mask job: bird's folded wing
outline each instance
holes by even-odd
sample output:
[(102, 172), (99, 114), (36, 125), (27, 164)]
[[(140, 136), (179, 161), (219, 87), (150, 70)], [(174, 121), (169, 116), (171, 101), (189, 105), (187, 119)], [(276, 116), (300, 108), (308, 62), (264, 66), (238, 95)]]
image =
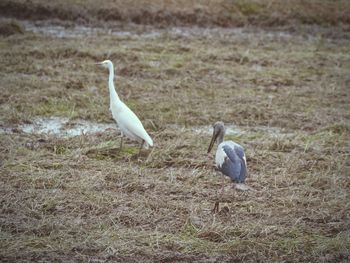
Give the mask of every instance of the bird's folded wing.
[(244, 152), (242, 158), (240, 157), (241, 153), (240, 148), (237, 153), (237, 147), (231, 147), (225, 144), (222, 148), (230, 162), (232, 162), (232, 171), (234, 174), (235, 179), (239, 182), (244, 182), (246, 177), (246, 171), (247, 171), (244, 159), (243, 160)]
[(145, 130), (141, 122), (137, 116), (128, 108), (124, 108), (124, 114), (123, 114), (119, 117), (123, 123), (124, 127), (127, 129), (136, 136), (144, 140), (149, 144), (152, 146), (153, 144), (152, 140)]

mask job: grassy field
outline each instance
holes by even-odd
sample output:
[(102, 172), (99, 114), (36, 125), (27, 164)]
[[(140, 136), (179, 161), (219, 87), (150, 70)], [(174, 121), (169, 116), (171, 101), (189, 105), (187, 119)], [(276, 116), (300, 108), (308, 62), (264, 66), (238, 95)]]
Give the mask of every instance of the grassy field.
[(151, 0), (135, 0), (131, 1), (119, 0), (64, 0), (56, 1), (34, 0), (1, 0), (0, 5), (0, 15), (15, 17), (23, 19), (59, 19), (81, 24), (98, 24), (103, 25), (108, 21), (132, 22), (138, 24), (149, 24), (159, 27), (174, 25), (224, 26), (240, 26), (247, 25), (270, 26), (296, 26), (300, 24), (316, 24), (324, 26), (350, 24), (350, 6), (347, 0), (230, 0)]
[[(42, 261), (137, 262), (230, 262), (235, 261), (262, 262), (348, 262), (350, 257), (350, 180), (349, 176), (350, 130), (350, 34), (346, 26), (300, 25), (287, 32), (257, 27), (255, 23), (242, 29), (156, 28), (152, 26), (124, 24), (83, 36), (58, 37), (50, 31), (50, 21), (35, 23), (36, 28), (47, 28), (41, 33), (26, 31), (29, 21), (14, 21), (11, 27), (3, 20), (0, 29), (0, 126), (4, 129), (11, 126), (12, 132), (0, 132), (0, 182), (1, 204), (0, 261), (5, 262)], [(138, 115), (154, 140), (156, 146), (137, 159), (138, 144), (128, 141), (123, 152), (118, 151), (119, 140), (117, 131), (71, 137), (58, 137), (51, 135), (27, 134), (16, 128), (39, 117), (67, 117), (73, 122), (80, 119), (104, 123), (113, 123), (110, 112), (106, 70), (93, 64), (107, 58), (114, 62), (117, 76), (116, 85), (118, 94)], [(255, 191), (242, 192), (232, 189), (228, 178), (223, 196), (219, 196), (221, 180), (214, 168), (214, 156), (205, 154), (212, 134), (204, 131), (217, 120), (236, 125), (245, 132), (225, 137), (236, 141), (246, 148), (248, 167), (251, 177), (246, 181)], [(59, 21), (64, 30), (77, 30), (70, 21)], [(214, 215), (211, 211), (216, 201), (221, 201), (220, 212)], [(268, 2), (238, 1), (262, 6)], [(130, 34), (117, 34), (118, 30), (128, 31)], [(44, 3), (32, 0), (33, 6)], [(122, 5), (122, 1), (114, 1), (115, 5)], [(207, 1), (199, 1), (199, 8)]]

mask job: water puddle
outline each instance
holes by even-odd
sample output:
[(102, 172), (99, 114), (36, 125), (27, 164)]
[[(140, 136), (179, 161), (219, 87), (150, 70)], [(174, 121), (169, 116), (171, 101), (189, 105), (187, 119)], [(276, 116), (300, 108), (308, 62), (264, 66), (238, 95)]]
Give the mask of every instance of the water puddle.
[(111, 29), (99, 27), (93, 27), (81, 26), (79, 25), (66, 27), (61, 25), (54, 25), (44, 21), (21, 21), (26, 30), (37, 34), (41, 34), (61, 38), (78, 38), (102, 35), (107, 35), (131, 39), (155, 39), (163, 37), (201, 38), (214, 39), (223, 39), (232, 38), (249, 39), (253, 37), (257, 38), (272, 39), (289, 39), (298, 37), (303, 38), (287, 32), (281, 31), (272, 31), (258, 30), (251, 28), (224, 28), (216, 27), (212, 28), (192, 27), (171, 27), (164, 29), (158, 29), (150, 27), (144, 27), (133, 24), (131, 24), (125, 29), (120, 30), (115, 27)]
[[(0, 127), (0, 134), (22, 133), (31, 134), (44, 134), (67, 138), (76, 136), (100, 133), (109, 130), (117, 131), (119, 130), (116, 124), (112, 123), (96, 123), (84, 120), (76, 120), (70, 121), (69, 118), (55, 117), (51, 117), (47, 118), (36, 118), (29, 124), (25, 124), (9, 127)], [(232, 125), (225, 125), (227, 135), (238, 135), (236, 136), (251, 134), (262, 133), (270, 136), (279, 137), (293, 135), (293, 133), (288, 133), (282, 129), (277, 127), (261, 126), (239, 126)], [(176, 129), (193, 132), (194, 134), (212, 135), (213, 129), (211, 125), (207, 125), (201, 126), (187, 128), (176, 126)], [(168, 125), (171, 127), (174, 125)]]
[(273, 31), (257, 30), (250, 28), (237, 27), (229, 28), (214, 27), (214, 28), (189, 27), (188, 27), (173, 27), (168, 30), (169, 35), (178, 36), (186, 38), (196, 37), (197, 38), (217, 38), (222, 39), (233, 38), (237, 37), (247, 39), (253, 37), (273, 39), (288, 39), (293, 38), (296, 36), (288, 32), (280, 31)]
[(98, 35), (99, 33), (103, 33), (103, 30), (96, 28), (91, 27), (79, 26), (69, 27), (67, 28), (63, 26), (55, 25), (51, 25), (29, 22), (25, 21), (27, 22), (23, 22), (23, 24), (26, 30), (37, 34), (41, 34), (45, 35), (52, 36), (59, 38), (76, 38), (89, 36), (94, 35)]
[[(190, 128), (192, 129), (190, 130), (196, 133), (199, 134), (211, 135), (213, 132), (213, 127), (210, 125), (206, 125), (208, 126), (202, 126)], [(225, 125), (225, 134), (230, 135), (241, 135), (246, 133), (246, 132), (234, 125)]]
[[(241, 126), (239, 127), (235, 125), (225, 125), (225, 129), (226, 129), (225, 133), (228, 135), (243, 135), (248, 134), (261, 133), (266, 134), (270, 136), (277, 137), (288, 136), (293, 135), (293, 133), (289, 133), (278, 127), (264, 126)], [(212, 135), (213, 131), (213, 127), (210, 125), (206, 125), (208, 126), (200, 126), (191, 128), (191, 132), (192, 131), (198, 134), (211, 135)]]
[(26, 30), (32, 32), (36, 34), (41, 34), (54, 37), (61, 38), (76, 38), (89, 37), (103, 35), (108, 35), (123, 38), (132, 39), (145, 38), (143, 39), (151, 38), (149, 39), (158, 38), (162, 36), (164, 30), (143, 30), (141, 31), (134, 26), (131, 26), (129, 30), (122, 30), (108, 29), (100, 27), (88, 27), (79, 25), (66, 27), (61, 25), (53, 25), (43, 21), (31, 22), (33, 21), (21, 21)]
[(13, 133), (14, 131), (21, 132), (29, 134), (44, 134), (53, 135), (59, 137), (72, 137), (87, 134), (94, 134), (105, 131), (109, 129), (117, 130), (117, 126), (115, 124), (99, 123), (95, 123), (84, 120), (75, 120), (70, 122), (68, 118), (54, 117), (48, 118), (38, 118), (34, 119), (32, 123), (19, 125), (15, 127), (0, 127), (0, 133)]

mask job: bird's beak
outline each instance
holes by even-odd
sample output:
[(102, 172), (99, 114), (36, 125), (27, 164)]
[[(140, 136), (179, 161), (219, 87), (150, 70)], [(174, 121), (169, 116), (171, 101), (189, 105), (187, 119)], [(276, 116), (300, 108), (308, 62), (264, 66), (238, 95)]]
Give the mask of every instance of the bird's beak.
[(102, 62), (97, 62), (99, 63), (93, 63), (96, 65), (102, 65)]
[(214, 133), (216, 132), (214, 130), (213, 135), (211, 141), (208, 148), (208, 152), (206, 153), (210, 153), (210, 152), (213, 147), (216, 140), (218, 136), (218, 133)]

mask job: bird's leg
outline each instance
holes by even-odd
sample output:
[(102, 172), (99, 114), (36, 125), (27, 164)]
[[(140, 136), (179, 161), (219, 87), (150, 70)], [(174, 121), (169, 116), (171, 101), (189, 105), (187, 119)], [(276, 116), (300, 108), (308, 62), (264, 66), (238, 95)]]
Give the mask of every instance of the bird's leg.
[[(224, 185), (225, 179), (223, 174), (222, 176), (222, 182), (221, 193), (220, 198), (218, 195), (218, 200), (222, 199), (222, 197), (224, 193)], [(216, 213), (219, 212), (219, 205), (220, 201), (216, 201), (214, 205), (214, 207), (212, 211), (212, 213)]]
[(121, 134), (120, 146), (120, 150), (122, 150), (123, 142), (123, 134)]
[(219, 212), (219, 201), (216, 201), (214, 205), (214, 208), (212, 209), (212, 213), (216, 213)]
[(143, 139), (142, 142), (140, 146), (138, 156), (140, 156), (141, 151), (145, 141)]
[(224, 187), (225, 179), (223, 173), (222, 175), (222, 183), (221, 196), (222, 197), (224, 193)]

